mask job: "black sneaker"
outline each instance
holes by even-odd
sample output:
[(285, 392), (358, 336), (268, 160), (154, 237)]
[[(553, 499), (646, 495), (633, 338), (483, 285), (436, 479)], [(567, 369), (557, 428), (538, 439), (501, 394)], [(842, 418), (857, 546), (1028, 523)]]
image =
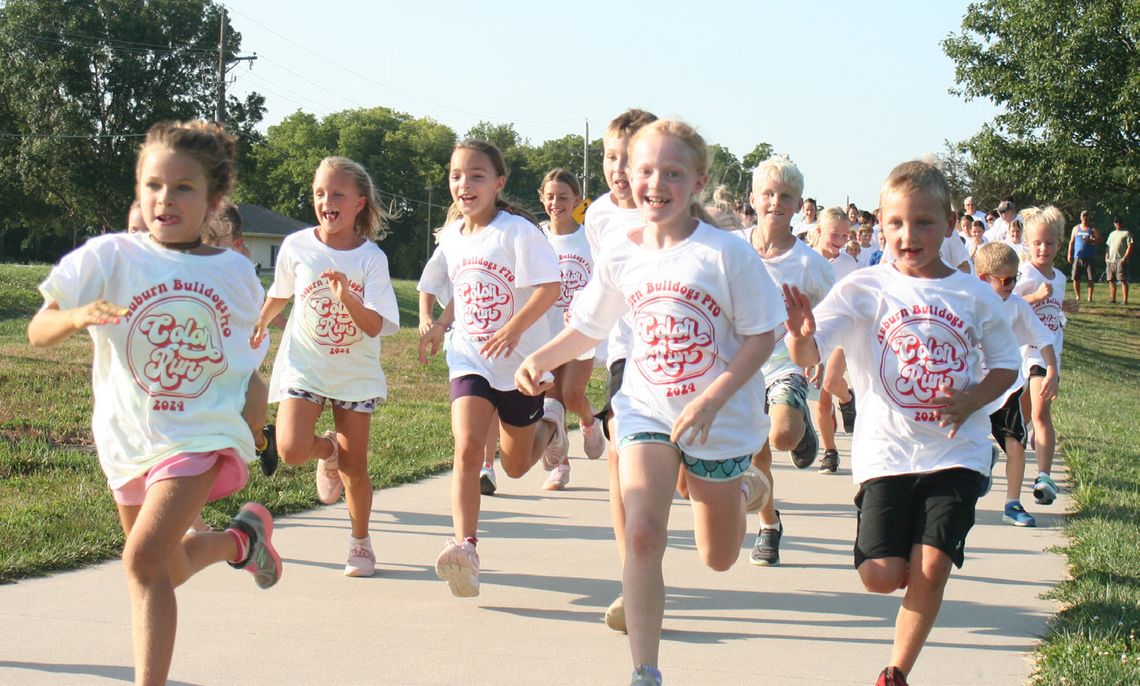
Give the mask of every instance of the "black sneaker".
[(759, 566), (777, 566), (779, 562), (779, 546), (782, 535), (782, 523), (778, 509), (777, 511), (778, 529), (761, 528), (758, 534), (749, 559), (751, 564)]
[(832, 474), (836, 473), (839, 465), (839, 455), (837, 450), (833, 449), (828, 449), (824, 451), (824, 455), (820, 461), (818, 472), (822, 474)]
[(819, 447), (818, 437), (815, 430), (808, 413), (804, 413), (804, 420), (805, 424), (804, 433), (799, 443), (790, 453), (793, 465), (799, 469), (805, 469), (811, 466), (814, 462), (818, 453)]
[(840, 412), (841, 414), (845, 433), (852, 434), (855, 428), (856, 412), (856, 403), (854, 394), (852, 389), (848, 389), (851, 396), (850, 401), (843, 403), (839, 403)]
[(277, 452), (275, 429), (275, 425), (269, 423), (262, 430), (264, 436), (266, 440), (266, 447), (260, 451), (256, 451), (259, 461), (260, 468), (263, 474), (268, 477), (273, 475), (277, 470), (279, 463), (279, 456)]

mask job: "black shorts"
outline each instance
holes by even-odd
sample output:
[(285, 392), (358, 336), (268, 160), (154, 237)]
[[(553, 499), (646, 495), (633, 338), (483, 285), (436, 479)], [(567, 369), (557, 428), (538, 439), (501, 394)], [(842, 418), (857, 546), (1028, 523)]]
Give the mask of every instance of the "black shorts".
[(1090, 283), (1095, 280), (1093, 261), (1092, 259), (1084, 259), (1079, 257), (1074, 259), (1071, 274), (1071, 278), (1075, 281), (1081, 280), (1080, 274), (1086, 274), (1085, 279)]
[(912, 547), (917, 544), (929, 545), (946, 553), (957, 567), (961, 567), (964, 560), (964, 545), (967, 533), (973, 525), (976, 502), (986, 485), (986, 476), (962, 467), (922, 474), (908, 474), (875, 478), (862, 483), (854, 501), (858, 511), (858, 528), (854, 551), (854, 562), (857, 569), (865, 560), (895, 557), (909, 559)]
[(1029, 370), (1028, 377), (1030, 378), (1039, 377), (1044, 378), (1047, 374), (1047, 369), (1039, 365), (1031, 365)]
[(614, 361), (609, 368), (609, 375), (606, 384), (606, 400), (605, 404), (599, 411), (595, 413), (595, 418), (602, 421), (602, 427), (604, 435), (607, 439), (611, 439), (608, 424), (608, 420), (613, 417), (612, 402), (613, 398), (621, 388), (626, 362), (625, 358)]
[(1026, 431), (1021, 410), (1020, 401), (1023, 391), (1019, 389), (1009, 397), (1004, 405), (998, 410), (990, 415), (991, 429), (992, 436), (1000, 447), (1008, 454), (1006, 447), (1006, 439), (1011, 438), (1024, 445), (1026, 436)]
[(496, 408), (501, 422), (509, 425), (523, 427), (536, 423), (542, 418), (545, 395), (527, 396), (516, 389), (508, 391), (494, 389), (484, 377), (472, 374), (459, 377), (451, 380), (451, 398), (453, 402), (460, 397), (473, 396), (485, 399)]

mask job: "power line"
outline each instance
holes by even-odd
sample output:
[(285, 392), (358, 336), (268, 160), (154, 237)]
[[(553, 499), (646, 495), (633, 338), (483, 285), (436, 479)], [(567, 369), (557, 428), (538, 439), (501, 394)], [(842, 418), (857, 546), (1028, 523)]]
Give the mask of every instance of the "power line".
[(441, 108), (485, 119), (491, 119), (508, 122), (534, 124), (564, 123), (574, 121), (580, 121), (583, 117), (547, 120), (535, 120), (517, 119), (483, 114), (451, 106), (430, 100), (379, 81), (359, 72), (335, 62), (311, 50), (304, 45), (293, 40), (256, 20), (252, 17), (227, 5), (228, 10), (243, 17), (256, 25), (286, 41), (313, 56), (335, 67), (361, 79), (407, 97)]
[(28, 134), (0, 132), (0, 138), (14, 138), (21, 139), (25, 138), (38, 139), (92, 139), (115, 138), (122, 138), (145, 137), (147, 133), (121, 133), (99, 134), (36, 134), (32, 133)]

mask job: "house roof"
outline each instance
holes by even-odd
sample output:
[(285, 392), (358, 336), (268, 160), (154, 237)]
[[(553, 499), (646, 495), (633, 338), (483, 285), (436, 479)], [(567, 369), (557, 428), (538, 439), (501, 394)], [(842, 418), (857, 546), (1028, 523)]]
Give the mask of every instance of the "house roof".
[(286, 236), (298, 230), (313, 225), (308, 223), (282, 215), (262, 206), (251, 204), (238, 204), (237, 206), (241, 214), (243, 227), (242, 232), (246, 235)]

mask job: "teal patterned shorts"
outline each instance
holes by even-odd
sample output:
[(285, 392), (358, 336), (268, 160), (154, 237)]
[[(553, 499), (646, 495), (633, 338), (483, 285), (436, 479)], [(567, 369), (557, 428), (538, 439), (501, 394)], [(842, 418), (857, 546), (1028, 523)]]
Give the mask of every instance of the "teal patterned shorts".
[(752, 465), (752, 456), (748, 455), (722, 460), (710, 460), (698, 458), (688, 455), (675, 443), (671, 441), (668, 434), (657, 432), (639, 432), (622, 437), (619, 441), (618, 446), (619, 450), (627, 446), (640, 443), (660, 443), (674, 447), (680, 454), (682, 463), (689, 474), (697, 478), (710, 481), (727, 481), (739, 478)]

